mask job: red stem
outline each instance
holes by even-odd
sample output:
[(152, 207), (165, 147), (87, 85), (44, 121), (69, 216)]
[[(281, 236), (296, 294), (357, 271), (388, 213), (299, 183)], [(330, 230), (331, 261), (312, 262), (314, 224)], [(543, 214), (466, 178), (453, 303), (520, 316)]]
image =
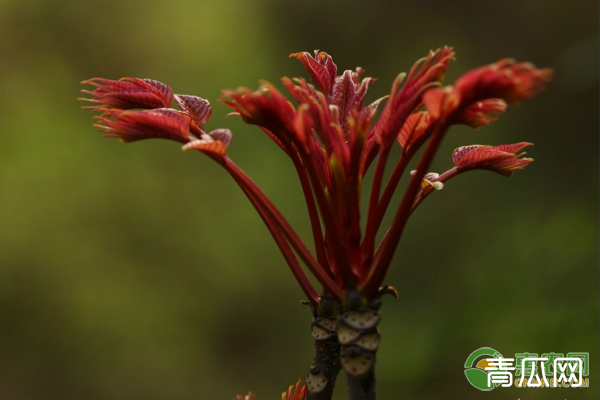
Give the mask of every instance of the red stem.
[(388, 269), (406, 224), (409, 216), (422, 180), (428, 169), (442, 140), (447, 129), (447, 124), (440, 120), (438, 122), (430, 140), (425, 150), (418, 163), (415, 175), (412, 178), (407, 188), (390, 228), (386, 234), (380, 246), (375, 254), (373, 264), (369, 275), (360, 287), (364, 295), (368, 298), (374, 294), (383, 280)]
[(349, 136), (349, 142), (351, 158), (349, 168), (349, 180), (348, 219), (350, 223), (348, 240), (349, 244), (349, 259), (352, 264), (351, 266), (353, 270), (358, 272), (359, 281), (366, 272), (362, 262), (361, 242), (360, 211), (360, 198), (362, 190), (362, 177), (360, 174), (360, 160), (364, 148), (366, 133), (360, 126), (356, 129), (356, 134)]
[(248, 191), (252, 193), (255, 200), (261, 207), (261, 208), (278, 227), (294, 249), (303, 261), (315, 276), (323, 285), (327, 292), (338, 299), (342, 299), (343, 294), (329, 275), (308, 250), (302, 241), (284, 217), (271, 201), (253, 181), (226, 156), (220, 162), (232, 176), (240, 186), (244, 186)]
[(315, 250), (319, 264), (333, 275), (333, 271), (330, 267), (328, 262), (319, 215), (315, 202), (314, 195), (306, 172), (306, 168), (297, 156), (297, 153), (292, 153), (291, 157), (297, 172), (300, 181), (308, 211), (314, 240)]
[(400, 159), (395, 168), (385, 189), (378, 206), (378, 218), (376, 226), (376, 230), (378, 231), (396, 189), (404, 173), (406, 168), (414, 155), (425, 141), (431, 136), (428, 134), (424, 134), (412, 143), (407, 143), (406, 147), (403, 151)]
[(288, 242), (275, 223), (262, 208), (253, 193), (240, 181), (236, 181), (244, 193), (248, 198), (258, 213), (268, 229), (287, 263), (290, 267), (292, 273), (300, 285), (301, 288), (313, 306), (317, 307), (320, 299), (320, 295), (302, 268)]
[(390, 147), (389, 147), (381, 152), (377, 162), (370, 194), (368, 209), (368, 213), (365, 234), (362, 245), (362, 249), (365, 265), (369, 265), (372, 258), (375, 240), (378, 228), (378, 205), (382, 182)]
[(412, 151), (410, 154), (403, 152), (400, 159), (396, 165), (380, 199), (378, 206), (378, 211), (375, 229), (378, 231), (392, 198), (413, 154)]
[(303, 159), (306, 160), (308, 174), (311, 181), (321, 215), (326, 229), (326, 233), (335, 262), (336, 267), (341, 275), (343, 282), (353, 282), (352, 275), (346, 256), (345, 248), (340, 238), (340, 232), (335, 223), (333, 216), (318, 175), (315, 157), (310, 154), (305, 154)]

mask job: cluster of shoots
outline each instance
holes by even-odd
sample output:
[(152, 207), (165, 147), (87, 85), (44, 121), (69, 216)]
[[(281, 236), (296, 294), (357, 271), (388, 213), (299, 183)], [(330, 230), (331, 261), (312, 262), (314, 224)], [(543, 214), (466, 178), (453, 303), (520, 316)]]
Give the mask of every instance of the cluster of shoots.
[[(488, 170), (506, 176), (527, 166), (533, 159), (524, 157), (528, 142), (496, 145), (470, 145), (459, 147), (448, 157), (450, 169), (439, 174), (428, 169), (450, 127), (460, 124), (478, 128), (488, 124), (505, 112), (508, 103), (516, 103), (539, 92), (552, 75), (550, 69), (539, 69), (531, 64), (506, 59), (469, 71), (447, 87), (443, 83), (445, 73), (454, 56), (453, 48), (445, 47), (430, 53), (393, 81), (389, 95), (371, 102), (365, 101), (368, 88), (376, 80), (365, 76), (362, 68), (339, 72), (331, 56), (324, 52), (291, 54), (306, 67), (309, 78), (281, 78), (288, 97), (271, 83), (264, 82), (257, 91), (245, 88), (223, 91), (222, 101), (247, 123), (258, 126), (289, 158), (294, 167), (303, 193), (312, 232), (312, 243), (305, 243), (271, 200), (227, 155), (233, 137), (229, 129), (217, 129), (207, 132), (204, 127), (211, 115), (210, 102), (198, 96), (174, 94), (170, 87), (155, 80), (132, 78), (114, 80), (95, 78), (82, 82), (94, 88), (82, 91), (92, 97), (81, 99), (93, 103), (88, 108), (97, 113), (95, 126), (107, 136), (127, 142), (153, 138), (167, 139), (180, 142), (186, 151), (195, 150), (213, 159), (229, 173), (260, 215), (309, 302), (318, 309), (322, 296), (326, 296), (343, 305), (349, 292), (358, 293), (364, 303), (373, 300), (379, 292), (409, 217), (430, 194), (443, 188), (451, 178), (471, 170)], [(409, 180), (398, 203), (392, 201), (402, 179)], [(364, 188), (365, 176), (373, 168), (370, 187)], [(390, 157), (393, 147), (400, 147), (400, 157)], [(315, 287), (307, 275), (309, 271), (322, 287)], [(390, 223), (384, 224), (386, 214), (391, 216)]]

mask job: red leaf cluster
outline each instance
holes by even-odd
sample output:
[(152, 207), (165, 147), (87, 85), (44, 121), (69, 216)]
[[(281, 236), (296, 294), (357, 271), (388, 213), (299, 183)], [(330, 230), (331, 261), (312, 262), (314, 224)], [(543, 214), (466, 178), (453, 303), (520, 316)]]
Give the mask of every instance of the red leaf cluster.
[[(111, 80), (100, 78), (94, 78), (81, 83), (95, 86), (94, 90), (82, 90), (83, 93), (89, 94), (93, 98), (80, 98), (80, 100), (96, 103), (98, 105), (83, 107), (102, 114), (95, 117), (96, 121), (95, 127), (109, 138), (118, 138), (125, 143), (146, 139), (158, 138), (176, 141), (184, 144), (183, 150), (198, 150), (218, 159), (223, 157), (232, 139), (231, 131), (224, 129), (218, 129), (206, 134), (203, 128), (205, 123), (209, 120), (212, 110), (210, 103), (206, 100), (197, 96), (174, 94), (170, 87), (160, 82), (151, 79), (123, 78), (119, 80)], [(171, 108), (174, 99), (180, 110)]]
[[(537, 69), (532, 63), (518, 63), (511, 59), (505, 59), (470, 71), (459, 78), (453, 86), (428, 90), (422, 98), (430, 114), (437, 119), (443, 118), (452, 122), (452, 118), (460, 119), (462, 113), (480, 102), (493, 99), (497, 102), (515, 103), (535, 95), (544, 88), (544, 84), (552, 78), (552, 69)], [(500, 103), (496, 103), (496, 110), (491, 112), (503, 111)], [(481, 126), (480, 122), (474, 124)]]
[[(259, 126), (289, 157), (295, 168), (303, 191), (312, 230), (315, 250), (313, 255), (278, 209), (260, 189), (226, 154), (233, 136), (228, 129), (217, 129), (207, 133), (204, 129), (213, 109), (208, 101), (197, 96), (174, 94), (169, 86), (150, 79), (124, 78), (118, 81), (96, 78), (82, 82), (95, 88), (82, 91), (92, 97), (81, 99), (93, 103), (89, 108), (98, 113), (95, 126), (108, 137), (115, 137), (127, 142), (151, 138), (160, 138), (181, 142), (184, 150), (197, 150), (218, 161), (234, 179), (257, 210), (308, 298), (316, 307), (320, 294), (342, 300), (350, 287), (356, 288), (365, 299), (372, 301), (382, 283), (408, 219), (417, 206), (431, 193), (442, 188), (448, 180), (460, 173), (476, 169), (488, 170), (507, 176), (533, 162), (521, 152), (529, 143), (494, 146), (476, 145), (459, 147), (452, 155), (454, 166), (442, 174), (427, 171), (449, 128), (457, 123), (479, 129), (493, 121), (506, 111), (507, 105), (537, 94), (551, 77), (553, 71), (506, 59), (470, 71), (460, 77), (453, 86), (441, 86), (447, 69), (455, 54), (452, 48), (444, 47), (431, 52), (413, 65), (408, 74), (401, 74), (393, 81), (389, 96), (364, 104), (368, 89), (375, 79), (364, 76), (364, 69), (346, 70), (338, 74), (338, 69), (331, 56), (322, 51), (293, 53), (290, 57), (301, 61), (311, 79), (282, 77), (282, 83), (295, 102), (291, 101), (271, 83), (265, 82), (255, 91), (245, 88), (223, 91), (222, 101), (231, 107), (246, 123)], [(388, 230), (380, 244), (375, 242), (395, 192), (413, 158), (421, 154)], [(361, 223), (361, 203), (365, 174), (375, 161), (364, 232)], [(396, 140), (401, 148), (392, 173), (386, 178), (385, 168)], [(292, 387), (284, 400), (302, 400), (305, 393), (299, 382), (292, 396)], [(313, 286), (300, 262), (301, 261), (324, 287), (321, 294)], [(375, 124), (376, 111), (385, 99), (383, 111)], [(179, 109), (171, 108), (174, 100)]]

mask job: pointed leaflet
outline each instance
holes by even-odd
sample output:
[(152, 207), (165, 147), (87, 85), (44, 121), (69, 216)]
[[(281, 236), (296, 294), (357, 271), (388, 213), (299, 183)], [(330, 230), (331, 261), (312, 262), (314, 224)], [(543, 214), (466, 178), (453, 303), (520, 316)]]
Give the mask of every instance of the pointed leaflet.
[(376, 113), (381, 102), (387, 98), (389, 96), (385, 96), (378, 99), (364, 107), (360, 110), (360, 119), (367, 118), (370, 124)]
[(393, 84), (390, 97), (380, 119), (374, 128), (374, 134), (377, 140), (383, 149), (388, 149), (392, 142), (397, 136), (407, 117), (420, 105), (422, 92), (432, 85), (437, 84), (442, 80), (449, 62), (454, 56), (453, 48), (445, 47), (434, 52), (432, 52), (424, 59), (414, 65), (408, 75), (402, 74), (397, 77)]
[(335, 115), (339, 115), (339, 111), (335, 105), (329, 105), (327, 100), (324, 94), (320, 92), (314, 92), (315, 97), (310, 99), (307, 103), (309, 106), (311, 116), (314, 124), (313, 127), (315, 133), (322, 143), (325, 149), (326, 153), (330, 155), (338, 151), (343, 150), (345, 140), (339, 126), (339, 120)]
[(129, 78), (122, 78), (118, 81), (101, 78), (93, 78), (80, 83), (95, 86), (94, 91), (82, 90), (82, 92), (94, 96), (90, 99), (84, 98), (79, 98), (79, 100), (88, 101), (99, 105), (84, 108), (90, 108), (95, 111), (103, 109), (114, 108), (125, 109), (140, 108), (144, 109), (163, 108), (170, 107), (173, 100), (173, 92), (168, 86), (157, 81), (147, 79)]
[[(375, 158), (378, 152), (380, 147), (375, 135), (375, 129), (371, 129), (364, 145), (363, 155), (361, 156), (360, 167), (360, 171), (361, 175), (364, 175)], [(368, 116), (369, 124), (373, 120), (381, 102), (390, 96), (385, 96), (366, 106), (361, 110), (360, 117), (361, 119)]]
[(521, 158), (525, 153), (516, 154), (516, 153), (533, 144), (524, 142), (514, 144), (494, 146), (478, 145), (473, 145), (460, 147), (454, 150), (452, 157), (454, 165), (461, 172), (476, 169), (483, 169), (492, 171), (509, 177), (515, 170), (524, 168), (534, 159), (528, 158)]
[(281, 80), (283, 84), (290, 93), (296, 100), (299, 104), (306, 103), (316, 98), (316, 90), (313, 85), (308, 84), (304, 78), (294, 78), (293, 80), (287, 77), (283, 77)]
[(377, 80), (375, 78), (367, 77), (368, 78), (364, 78), (356, 90), (355, 103), (353, 107), (353, 108), (360, 109), (362, 106), (363, 101), (366, 94), (368, 90), (370, 83), (374, 82)]
[(312, 148), (311, 154), (315, 157), (315, 163), (319, 179), (323, 188), (331, 189), (332, 183), (331, 171), (327, 163), (325, 151), (321, 148), (316, 140), (312, 140), (310, 143)]
[(401, 146), (406, 149), (413, 143), (421, 138), (427, 131), (433, 120), (427, 112), (418, 112), (410, 115), (402, 127), (398, 136), (397, 139)]
[(198, 125), (201, 129), (205, 123), (209, 120), (212, 111), (210, 103), (206, 100), (202, 98), (196, 96), (186, 95), (182, 95), (178, 94), (174, 96), (177, 103), (181, 110), (189, 114), (194, 120)]
[(98, 130), (108, 134), (104, 137), (113, 137), (121, 139), (124, 142), (129, 142), (153, 138), (159, 138), (172, 140), (187, 144), (191, 139), (189, 133), (191, 119), (188, 115), (176, 110), (165, 108), (146, 110), (141, 111), (133, 110), (128, 110), (108, 109), (101, 115), (96, 118), (98, 122), (94, 125)]
[(368, 112), (363, 113), (356, 110), (354, 110), (348, 118), (348, 144), (350, 156), (350, 175), (358, 184), (361, 179), (360, 169), (363, 156), (365, 143), (367, 135), (370, 129), (373, 114)]
[(326, 108), (326, 103), (323, 103), (324, 116), (328, 122), (329, 127), (325, 127), (327, 131), (321, 134), (324, 136), (328, 136), (332, 141), (334, 148), (331, 157), (335, 154), (339, 155), (343, 166), (347, 168), (349, 164), (349, 150), (347, 144), (347, 140), (341, 122), (339, 110), (336, 105), (330, 105)]
[(349, 111), (351, 111), (355, 104), (356, 94), (356, 86), (353, 80), (352, 71), (346, 70), (341, 77), (338, 78), (333, 89), (332, 99), (339, 109), (341, 119), (344, 120), (347, 116)]
[(149, 79), (141, 79), (147, 86), (147, 88), (153, 92), (159, 97), (163, 99), (165, 103), (165, 107), (170, 107), (174, 99), (174, 95), (172, 89), (167, 85), (161, 82), (155, 80)]
[(313, 130), (313, 122), (308, 110), (309, 110), (309, 106), (306, 104), (301, 104), (298, 108), (295, 119), (293, 123), (296, 136), (301, 144), (303, 145), (304, 149), (307, 153), (310, 153), (310, 146), (307, 145), (308, 141), (313, 139), (312, 128)]
[(332, 58), (326, 52), (320, 52), (317, 50), (314, 57), (307, 52), (292, 53), (290, 57), (298, 59), (303, 64), (310, 76), (312, 81), (321, 91), (327, 95), (330, 95), (335, 82), (337, 71), (337, 67), (333, 62)]
[[(295, 79), (296, 85), (288, 78), (283, 78), (282, 81), (284, 85), (296, 99), (299, 103), (298, 112), (304, 112), (303, 118), (311, 120), (310, 125), (323, 144), (328, 153), (333, 153), (338, 146), (340, 139), (337, 134), (336, 129), (331, 125), (339, 122), (331, 115), (337, 113), (331, 108), (337, 108), (337, 106), (329, 104), (325, 96), (322, 92), (317, 91), (302, 78)], [(308, 140), (308, 136), (305, 129), (299, 139), (302, 141)], [(308, 122), (303, 125), (308, 126)]]
[[(330, 83), (332, 87), (335, 81), (335, 79), (337, 75), (337, 67), (333, 60), (331, 56), (324, 52), (318, 52), (317, 56), (319, 60), (325, 67), (328, 72), (328, 74), (330, 78)], [(315, 50), (315, 54), (317, 53)]]

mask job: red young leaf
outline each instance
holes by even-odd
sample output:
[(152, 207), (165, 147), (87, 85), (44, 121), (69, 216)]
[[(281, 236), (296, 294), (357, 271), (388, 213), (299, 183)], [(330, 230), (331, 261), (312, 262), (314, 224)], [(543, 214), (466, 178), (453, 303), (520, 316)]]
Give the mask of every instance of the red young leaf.
[[(204, 153), (227, 169), (259, 212), (312, 305), (319, 306), (319, 293), (304, 274), (300, 260), (323, 286), (323, 293), (343, 302), (349, 287), (356, 287), (362, 300), (372, 301), (381, 285), (411, 213), (430, 192), (443, 188), (444, 182), (459, 173), (475, 169), (485, 169), (507, 176), (533, 162), (521, 151), (531, 144), (526, 142), (496, 146), (477, 145), (460, 147), (452, 155), (454, 167), (440, 175), (427, 172), (450, 125), (460, 123), (475, 127), (486, 125), (504, 112), (507, 102), (514, 102), (535, 95), (551, 77), (550, 69), (537, 69), (531, 64), (504, 60), (472, 71), (462, 76), (453, 87), (439, 88), (454, 52), (451, 48), (445, 47), (432, 52), (395, 80), (379, 121), (372, 127), (376, 109), (383, 98), (363, 107), (366, 92), (373, 78), (362, 78), (364, 71), (360, 68), (337, 75), (337, 68), (330, 56), (323, 52), (291, 54), (305, 66), (312, 80), (283, 78), (282, 82), (299, 105), (295, 106), (274, 86), (266, 81), (257, 92), (246, 88), (224, 91), (221, 101), (227, 104), (247, 123), (259, 126), (293, 161), (306, 200), (314, 238), (315, 257), (274, 205), (249, 177), (226, 156), (233, 135), (226, 129), (217, 129), (207, 133), (202, 129), (212, 113), (208, 100), (189, 95), (175, 95), (167, 85), (148, 79), (124, 78), (118, 81), (95, 78), (82, 83), (93, 85), (93, 90), (83, 90), (92, 97), (84, 100), (94, 103), (91, 110), (101, 112), (95, 125), (100, 131), (127, 142), (151, 138), (161, 138), (181, 142), (184, 150), (196, 150)], [(426, 139), (430, 141), (417, 162), (415, 177), (410, 180), (387, 233), (382, 236), (381, 227), (402, 175), (415, 160), (411, 159)], [(380, 157), (371, 184), (364, 235), (361, 230), (360, 216), (365, 172), (379, 153)], [(306, 388), (299, 382), (282, 396), (282, 400), (307, 400)], [(404, 149), (388, 181), (385, 165), (397, 154), (390, 149), (396, 139)], [(255, 400), (255, 395), (249, 394), (236, 400)], [(170, 108), (175, 98), (180, 110)], [(383, 240), (377, 248), (376, 242), (381, 235)]]
[(454, 150), (452, 157), (455, 166), (461, 172), (474, 169), (483, 169), (492, 171), (509, 177), (516, 169), (522, 169), (534, 160), (530, 158), (521, 158), (525, 153), (515, 154), (531, 144), (531, 143), (522, 142), (520, 143), (496, 146), (474, 145), (460, 147)]
[[(354, 109), (358, 109), (362, 108), (363, 101), (366, 94), (368, 90), (370, 83), (377, 81), (375, 78), (367, 77), (362, 80), (358, 86), (356, 90), (355, 102)], [(358, 72), (353, 75), (358, 76)], [(362, 71), (357, 68), (357, 70)]]
[(96, 117), (98, 123), (94, 125), (98, 130), (108, 134), (104, 137), (113, 137), (121, 139), (124, 142), (129, 142), (146, 139), (155, 138), (167, 139), (185, 143), (190, 141), (189, 129), (191, 120), (186, 114), (176, 110), (165, 108), (146, 110), (141, 111), (133, 110), (128, 110), (108, 109), (100, 116)]
[(333, 92), (332, 96), (334, 103), (339, 109), (342, 120), (345, 120), (348, 113), (353, 107), (355, 105), (356, 93), (356, 86), (352, 77), (352, 71), (346, 70), (340, 78), (338, 78), (333, 88)]
[(221, 129), (216, 129), (207, 134), (213, 139), (222, 142), (228, 148), (232, 141), (232, 134), (230, 130), (229, 129), (219, 128)]
[[(302, 117), (308, 121), (302, 123), (305, 127), (310, 126), (312, 130), (319, 138), (322, 142), (327, 152), (333, 153), (338, 146), (339, 142), (343, 140), (343, 134), (339, 135), (339, 110), (336, 105), (330, 104), (323, 93), (316, 90), (303, 79), (301, 78), (295, 80), (298, 85), (294, 85), (288, 78), (284, 78), (282, 82), (299, 103), (298, 112), (303, 111)], [(301, 130), (300, 139), (305, 146), (308, 139), (312, 134), (307, 134), (305, 128), (303, 133)]]
[[(363, 152), (360, 162), (360, 167), (361, 175), (363, 175), (377, 155), (380, 147), (375, 135), (374, 129), (371, 129), (368, 136), (365, 141)], [(369, 124), (373, 120), (381, 102), (389, 96), (385, 96), (378, 99), (372, 103), (364, 107), (361, 111), (359, 120), (368, 116)]]
[[(544, 83), (548, 82), (552, 75), (552, 69), (538, 69), (531, 63), (517, 63), (511, 59), (504, 59), (492, 64), (469, 71), (458, 79), (453, 87), (429, 89), (424, 96), (424, 102), (430, 114), (437, 119), (441, 117), (448, 118), (458, 118), (461, 124), (461, 113), (466, 109), (481, 101), (493, 99), (500, 99), (510, 104), (535, 95), (544, 88)], [(474, 125), (480, 126), (480, 122), (489, 123), (489, 118), (485, 117)], [(493, 111), (491, 116), (495, 116)]]
[(319, 143), (315, 140), (310, 141), (311, 149), (311, 153), (315, 158), (315, 162), (318, 175), (321, 184), (323, 188), (331, 188), (332, 182), (331, 172), (327, 163), (326, 155), (322, 148), (317, 144)]
[(158, 96), (163, 99), (165, 103), (165, 107), (170, 107), (174, 99), (174, 95), (172, 89), (164, 83), (155, 80), (149, 79), (140, 79), (149, 86), (146, 86), (151, 90)]
[(511, 59), (504, 59), (495, 63), (472, 70), (463, 75), (456, 81), (455, 88), (462, 103), (466, 105), (479, 100), (494, 98), (499, 98), (509, 102), (516, 102), (535, 95), (544, 88), (544, 84), (550, 80), (552, 75), (552, 70), (548, 68), (539, 69), (530, 63), (518, 63)]
[(305, 149), (309, 150), (309, 147), (307, 147), (307, 143), (312, 136), (313, 122), (308, 110), (309, 110), (309, 105), (303, 104), (299, 106), (293, 123), (296, 136)]
[(185, 151), (192, 150), (197, 150), (210, 155), (221, 157), (225, 155), (228, 147), (232, 140), (232, 132), (228, 129), (216, 129), (207, 134), (205, 134), (199, 139), (195, 139), (186, 144), (181, 149)]
[[(295, 110), (285, 97), (270, 83), (265, 82), (258, 91), (254, 92), (246, 88), (241, 88), (236, 91), (227, 90), (223, 92), (223, 97), (220, 101), (224, 102), (237, 111), (244, 121), (247, 123), (264, 127), (276, 135), (293, 132), (293, 121), (295, 117)], [(226, 100), (227, 97), (232, 100)]]
[(182, 95), (178, 94), (174, 96), (177, 103), (181, 110), (189, 114), (194, 120), (198, 125), (201, 129), (205, 123), (209, 120), (212, 111), (210, 103), (206, 100), (202, 98), (196, 96), (186, 95)]
[(453, 48), (445, 47), (434, 52), (430, 52), (428, 57), (416, 63), (412, 68), (407, 77), (403, 74), (399, 75), (393, 84), (390, 96), (388, 101), (379, 120), (373, 129), (376, 139), (384, 149), (389, 147), (398, 134), (406, 119), (421, 103), (421, 95), (427, 88), (443, 79), (446, 70), (449, 62), (454, 56)]
[(314, 57), (307, 52), (294, 53), (289, 56), (299, 60), (307, 70), (313, 82), (318, 88), (320, 90), (327, 95), (330, 95), (335, 83), (337, 68), (332, 59), (328, 54), (317, 50)]
[(181, 149), (185, 151), (192, 150), (197, 150), (206, 154), (221, 157), (225, 155), (227, 150), (226, 144), (222, 142), (217, 140), (195, 139), (186, 144)]
[(94, 78), (80, 83), (87, 84), (97, 87), (93, 90), (82, 90), (82, 92), (94, 96), (90, 99), (86, 98), (79, 98), (79, 100), (87, 101), (98, 104), (97, 106), (83, 107), (89, 108), (95, 111), (112, 108), (125, 109), (131, 109), (136, 108), (149, 109), (170, 107), (173, 100), (173, 94), (171, 88), (155, 80), (132, 78), (122, 78), (118, 81), (99, 78)]
[(487, 99), (472, 104), (465, 109), (456, 119), (458, 123), (467, 125), (475, 128), (479, 128), (490, 123), (491, 122), (496, 120), (506, 109), (507, 105), (505, 101), (501, 99)]
[(418, 112), (410, 115), (402, 127), (398, 136), (397, 139), (401, 146), (406, 149), (409, 146), (424, 135), (433, 121), (427, 112)]
[(452, 95), (452, 87), (448, 86), (446, 87), (429, 89), (422, 95), (422, 100), (430, 116), (436, 120), (440, 119), (443, 112), (449, 110), (455, 110), (458, 106), (458, 99)]

